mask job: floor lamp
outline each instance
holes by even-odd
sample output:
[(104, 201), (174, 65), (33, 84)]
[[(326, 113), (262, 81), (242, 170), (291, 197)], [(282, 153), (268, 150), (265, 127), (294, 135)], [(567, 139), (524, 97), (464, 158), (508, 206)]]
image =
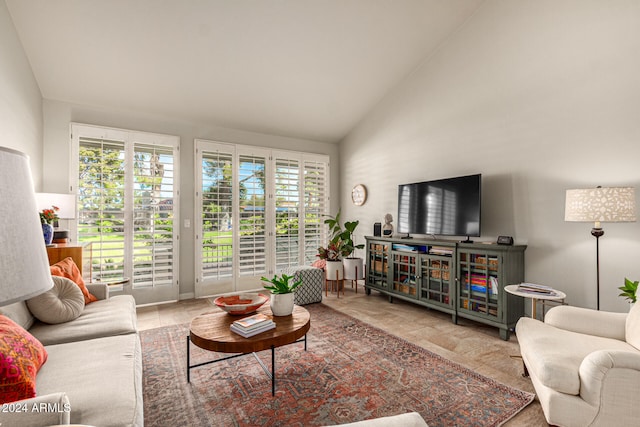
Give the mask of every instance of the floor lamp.
[(596, 239), (596, 259), (597, 311), (600, 306), (600, 277), (599, 254), (599, 238), (605, 233), (601, 226), (602, 222), (636, 222), (635, 201), (635, 191), (633, 187), (612, 187), (604, 188), (599, 186), (591, 189), (571, 189), (566, 191), (565, 212), (565, 221), (576, 222), (593, 222), (594, 226), (590, 232)]
[(35, 199), (35, 195), (28, 157), (23, 153), (0, 146), (0, 234), (2, 241), (0, 248), (0, 306), (24, 300), (43, 293), (53, 286), (43, 234)]

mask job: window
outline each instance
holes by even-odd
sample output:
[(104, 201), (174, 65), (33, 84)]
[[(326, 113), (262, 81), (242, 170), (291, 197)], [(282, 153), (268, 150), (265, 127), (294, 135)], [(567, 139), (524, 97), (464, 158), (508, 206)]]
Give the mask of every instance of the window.
[(72, 179), (77, 196), (78, 208), (76, 230), (78, 243), (92, 242), (92, 257), (91, 280), (107, 282), (116, 278), (129, 277), (134, 290), (153, 289), (174, 285), (177, 290), (178, 216), (178, 185), (179, 141), (177, 137), (73, 124), (72, 135), (74, 157), (77, 161), (76, 174)]
[(271, 275), (288, 266), (313, 263), (317, 249), (325, 240), (324, 216), (328, 210), (328, 156), (275, 150), (200, 140), (196, 140), (197, 187), (196, 202), (201, 218), (196, 225), (196, 297), (228, 292), (260, 288), (259, 277)]

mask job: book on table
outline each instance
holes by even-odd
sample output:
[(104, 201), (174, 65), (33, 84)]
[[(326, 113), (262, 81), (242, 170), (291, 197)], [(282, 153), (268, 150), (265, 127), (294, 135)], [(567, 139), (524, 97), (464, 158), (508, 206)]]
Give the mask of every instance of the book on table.
[(245, 338), (248, 338), (261, 333), (275, 328), (276, 324), (272, 321), (265, 323), (258, 327), (248, 330), (244, 330), (240, 327), (234, 324), (231, 325), (230, 330), (240, 335)]
[(275, 328), (276, 325), (270, 317), (262, 313), (260, 313), (234, 321), (231, 326), (231, 330), (246, 338), (271, 329)]
[(518, 291), (527, 293), (553, 296), (557, 295), (554, 289), (548, 286), (544, 285), (535, 284), (529, 283), (522, 283), (518, 285)]

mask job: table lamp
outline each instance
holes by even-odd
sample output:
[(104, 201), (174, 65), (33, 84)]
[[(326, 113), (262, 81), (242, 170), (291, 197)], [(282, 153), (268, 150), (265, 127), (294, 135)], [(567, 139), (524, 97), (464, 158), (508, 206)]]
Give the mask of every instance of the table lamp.
[(601, 226), (602, 222), (636, 222), (635, 201), (635, 191), (633, 187), (614, 187), (604, 188), (599, 186), (591, 189), (574, 189), (566, 190), (565, 213), (565, 221), (576, 222), (593, 222), (594, 226), (590, 232), (596, 239), (596, 264), (597, 286), (597, 310), (599, 310), (600, 298), (599, 239), (605, 233)]
[(0, 146), (0, 234), (2, 241), (0, 248), (0, 306), (28, 299), (49, 290), (53, 286), (43, 234), (35, 199), (35, 195), (28, 156), (18, 151)]

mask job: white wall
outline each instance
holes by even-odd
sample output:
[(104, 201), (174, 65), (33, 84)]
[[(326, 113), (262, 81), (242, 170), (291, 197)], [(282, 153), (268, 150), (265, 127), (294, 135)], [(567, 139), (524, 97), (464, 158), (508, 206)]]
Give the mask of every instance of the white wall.
[[(194, 194), (195, 190), (194, 159), (194, 138), (308, 152), (329, 155), (331, 159), (331, 192), (339, 196), (339, 178), (338, 149), (337, 145), (305, 140), (254, 133), (216, 127), (211, 125), (183, 122), (171, 118), (126, 111), (82, 106), (58, 101), (44, 100), (44, 155), (47, 160), (44, 166), (44, 192), (67, 192), (69, 187), (70, 147), (69, 124), (74, 122), (179, 136), (181, 141), (180, 152), (180, 200), (180, 216), (182, 223), (188, 218), (194, 225)], [(195, 277), (194, 266), (194, 226), (188, 229), (182, 227), (180, 234), (180, 299), (193, 297)]]
[(42, 98), (41, 93), (21, 44), (4, 0), (0, 4), (0, 145), (21, 151), (29, 155), (35, 187), (38, 191), (41, 185), (42, 145), (43, 126), (42, 119)]
[[(481, 240), (493, 241), (499, 235), (513, 235), (517, 243), (527, 244), (525, 280), (554, 286), (566, 292), (571, 305), (595, 307), (595, 240), (590, 234), (592, 224), (563, 222), (565, 189), (605, 186), (640, 186), (640, 1), (565, 0), (490, 0), (429, 59), (380, 103), (340, 145), (342, 202), (344, 219), (361, 219), (360, 236), (372, 234), (373, 222), (383, 222), (384, 213), (397, 214), (397, 184), (477, 173), (483, 173), (483, 227)], [(625, 311), (629, 306), (617, 295), (625, 277), (640, 279), (640, 222), (603, 225), (606, 234), (600, 239), (601, 285), (601, 310)], [(363, 207), (354, 207), (350, 201), (350, 188), (361, 182), (369, 188), (369, 200)]]

